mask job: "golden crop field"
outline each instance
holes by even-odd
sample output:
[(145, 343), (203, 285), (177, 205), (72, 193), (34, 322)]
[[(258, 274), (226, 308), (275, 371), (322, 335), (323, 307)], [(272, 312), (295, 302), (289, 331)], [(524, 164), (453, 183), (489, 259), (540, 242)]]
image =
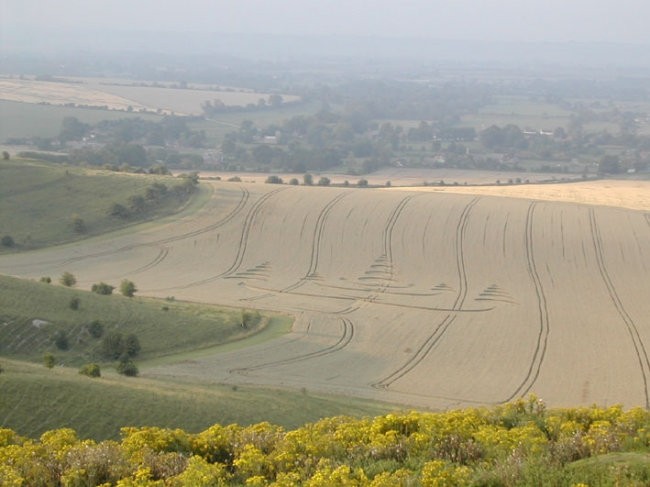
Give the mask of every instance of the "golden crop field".
[[(524, 198), (507, 198), (484, 194), (369, 190), (214, 182), (202, 182), (212, 186), (214, 196), (200, 211), (172, 222), (41, 251), (0, 257), (0, 273), (30, 278), (72, 272), (84, 290), (98, 280), (114, 284), (127, 277), (138, 285), (139, 294), (290, 312), (297, 318), (289, 335), (244, 349), (210, 354), (140, 368), (142, 377), (169, 377), (225, 383), (301, 388), (431, 408), (500, 403), (535, 392), (553, 406), (623, 403), (627, 406), (649, 406), (650, 348), (650, 214), (646, 205), (644, 211), (604, 206), (600, 188), (584, 186), (584, 192), (592, 191), (592, 205), (541, 200), (539, 194), (527, 193)], [(557, 190), (569, 194), (571, 185), (563, 184)], [(499, 189), (532, 190), (534, 185)]]

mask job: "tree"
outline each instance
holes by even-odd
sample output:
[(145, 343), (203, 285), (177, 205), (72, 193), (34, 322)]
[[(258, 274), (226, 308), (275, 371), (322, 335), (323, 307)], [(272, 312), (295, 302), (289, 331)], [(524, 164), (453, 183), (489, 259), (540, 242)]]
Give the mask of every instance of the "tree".
[(103, 337), (101, 348), (102, 355), (106, 358), (111, 359), (118, 359), (123, 353), (124, 348), (123, 337), (122, 333), (116, 332), (111, 332)]
[(298, 179), (296, 178), (291, 178), (289, 182), (290, 185), (298, 185), (299, 183)]
[(4, 247), (14, 247), (15, 243), (14, 238), (9, 235), (4, 235), (0, 240), (0, 244)]
[(303, 181), (304, 185), (310, 186), (313, 185), (313, 177), (310, 173), (306, 173), (303, 177)]
[(602, 157), (601, 161), (599, 163), (599, 173), (604, 174), (616, 174), (621, 172), (621, 168), (619, 158), (615, 156), (607, 155)]
[(76, 215), (74, 215), (72, 221), (73, 230), (77, 233), (81, 234), (86, 232), (86, 226), (84, 221), (80, 216)]
[(45, 353), (43, 357), (43, 360), (44, 366), (50, 369), (54, 367), (55, 363), (55, 358), (53, 354), (51, 353)]
[(69, 302), (69, 308), (73, 310), (78, 310), (80, 305), (80, 298), (76, 296), (72, 298), (71, 298)]
[(125, 219), (129, 218), (130, 214), (129, 210), (123, 205), (119, 203), (113, 203), (113, 204), (109, 210), (109, 215), (112, 216), (120, 218)]
[(104, 330), (101, 322), (97, 320), (95, 320), (86, 325), (86, 328), (90, 335), (95, 338), (100, 338), (102, 335)]
[(103, 282), (101, 282), (92, 285), (91, 290), (93, 292), (102, 295), (111, 295), (115, 287)]
[(117, 371), (121, 374), (130, 377), (134, 377), (138, 375), (139, 371), (136, 365), (131, 359), (125, 359), (120, 361), (117, 367)]
[(82, 366), (79, 371), (79, 374), (94, 378), (101, 376), (101, 370), (99, 365), (95, 363), (89, 363)]
[(125, 279), (121, 281), (120, 286), (120, 293), (124, 296), (129, 297), (133, 297), (137, 289), (135, 285), (132, 281)]
[(361, 179), (357, 182), (357, 186), (360, 187), (367, 187), (368, 185), (368, 181), (365, 179)]
[(44, 276), (40, 278), (40, 282), (42, 283), (49, 284), (52, 282), (51, 277), (47, 276)]
[(268, 176), (265, 181), (268, 184), (283, 184), (283, 179), (276, 175), (270, 175), (272, 176)]
[(63, 351), (68, 350), (69, 346), (69, 343), (67, 335), (64, 330), (60, 330), (55, 333), (53, 341), (58, 349)]
[(61, 277), (59, 281), (61, 284), (67, 287), (71, 287), (75, 285), (77, 281), (75, 277), (72, 273), (68, 272), (64, 272)]
[(8, 151), (4, 151), (3, 150), (2, 155), (3, 160), (9, 160), (10, 158), (10, 153)]
[(135, 334), (128, 334), (123, 343), (124, 352), (122, 353), (131, 358), (137, 356), (141, 350), (141, 346), (139, 340)]
[(320, 186), (329, 186), (331, 181), (330, 180), (330, 179), (324, 176), (319, 179), (318, 184)]

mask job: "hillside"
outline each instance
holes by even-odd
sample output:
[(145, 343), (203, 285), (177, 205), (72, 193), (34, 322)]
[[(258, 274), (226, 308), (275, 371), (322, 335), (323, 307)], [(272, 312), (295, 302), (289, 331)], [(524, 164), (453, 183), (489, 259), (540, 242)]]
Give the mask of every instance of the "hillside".
[(35, 278), (72, 271), (85, 289), (98, 280), (133, 279), (145, 295), (286, 311), (298, 316), (290, 334), (245, 349), (205, 355), (190, 362), (171, 360), (145, 370), (143, 377), (289, 387), (433, 408), (505, 402), (535, 392), (554, 406), (622, 403), (628, 406), (648, 406), (650, 327), (649, 281), (645, 277), (650, 266), (650, 218), (647, 213), (608, 207), (470, 195), (205, 182), (214, 189), (214, 198), (190, 217), (130, 234), (94, 240), (24, 255), (0, 256), (0, 273)]
[[(11, 237), (11, 246), (5, 240), (0, 247), (0, 253), (21, 250), (29, 250), (82, 239), (132, 225), (136, 223), (176, 213), (187, 204), (194, 187), (187, 184), (188, 179), (175, 179), (169, 176), (137, 175), (85, 169), (21, 159), (0, 160), (0, 193), (2, 200), (0, 207), (0, 237)], [(202, 198), (193, 198), (198, 203)]]

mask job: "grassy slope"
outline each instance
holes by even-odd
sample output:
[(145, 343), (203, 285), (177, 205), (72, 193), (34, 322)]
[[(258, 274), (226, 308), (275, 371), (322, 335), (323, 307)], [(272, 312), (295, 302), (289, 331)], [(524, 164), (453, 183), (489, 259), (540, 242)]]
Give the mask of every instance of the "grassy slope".
[[(109, 211), (114, 202), (129, 207), (128, 198), (134, 195), (144, 195), (146, 188), (159, 181), (169, 187), (179, 182), (170, 177), (145, 175), (131, 175), (97, 171), (91, 172), (85, 169), (18, 159), (8, 161), (0, 161), (0, 235), (10, 235), (16, 243), (16, 249), (29, 249), (66, 242), (109, 231), (143, 220), (177, 211), (183, 205), (177, 198), (169, 197), (154, 209), (145, 210), (136, 216), (125, 220), (110, 216)], [(73, 219), (77, 216), (84, 220), (86, 228), (85, 233), (74, 232)], [(0, 247), (0, 252), (8, 250)]]
[[(102, 339), (92, 337), (84, 326), (94, 320), (99, 320), (104, 326), (104, 335), (111, 331), (119, 331), (125, 335), (133, 333), (138, 337), (142, 347), (140, 360), (196, 350), (235, 340), (251, 334), (255, 329), (244, 330), (241, 326), (241, 310), (212, 306), (138, 298), (127, 298), (120, 295), (102, 296), (94, 293), (64, 287), (0, 276), (0, 355), (40, 362), (44, 352), (54, 353), (59, 363), (78, 365), (90, 361), (101, 361), (100, 347)], [(292, 320), (289, 316), (273, 315), (262, 320), (271, 319), (270, 328), (288, 331)], [(58, 350), (53, 341), (54, 335), (61, 330), (67, 334), (70, 347), (67, 351)], [(70, 309), (69, 303), (74, 296), (80, 299), (79, 310)], [(50, 324), (34, 326), (34, 320), (44, 320)]]
[(0, 361), (4, 370), (0, 375), (0, 427), (10, 428), (23, 435), (35, 437), (48, 430), (63, 427), (71, 427), (77, 430), (80, 436), (98, 439), (117, 438), (120, 427), (129, 425), (138, 426), (148, 425), (175, 428), (179, 427), (195, 433), (215, 423), (228, 424), (234, 422), (245, 425), (266, 420), (290, 429), (327, 416), (343, 414), (357, 416), (377, 415), (387, 412), (389, 407), (366, 401), (339, 397), (315, 396), (308, 393), (245, 387), (234, 387), (214, 385), (207, 387), (188, 386), (139, 378), (126, 378), (104, 370), (102, 378), (92, 379), (78, 374), (76, 369), (56, 367), (50, 370), (40, 365), (4, 359)]

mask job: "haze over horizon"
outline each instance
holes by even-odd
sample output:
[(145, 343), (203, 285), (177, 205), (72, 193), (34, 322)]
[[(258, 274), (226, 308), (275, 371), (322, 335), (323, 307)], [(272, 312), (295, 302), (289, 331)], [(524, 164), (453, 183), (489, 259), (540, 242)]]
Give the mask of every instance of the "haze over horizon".
[(289, 0), (253, 0), (242, 2), (199, 0), (170, 1), (141, 0), (134, 2), (126, 0), (63, 0), (55, 2), (45, 2), (38, 0), (0, 0), (0, 41), (4, 44), (15, 37), (31, 36), (36, 44), (56, 31), (110, 33), (115, 31), (220, 33), (227, 34), (276, 34), (302, 36), (347, 36), (502, 42), (596, 42), (642, 44), (650, 43), (646, 20), (650, 15), (650, 3), (639, 0), (586, 0), (531, 2), (508, 0), (494, 0), (480, 3), (472, 0), (442, 1), (411, 0), (406, 2), (343, 0), (321, 2)]

